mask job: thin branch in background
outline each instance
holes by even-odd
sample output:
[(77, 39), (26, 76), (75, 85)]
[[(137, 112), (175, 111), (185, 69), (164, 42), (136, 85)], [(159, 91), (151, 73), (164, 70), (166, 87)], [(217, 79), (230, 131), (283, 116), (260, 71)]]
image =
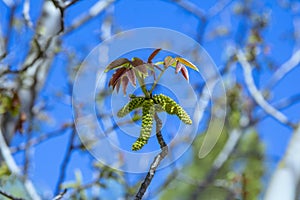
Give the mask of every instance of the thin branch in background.
[(67, 28), (64, 33), (65, 35), (68, 34), (73, 31), (79, 27), (84, 24), (91, 19), (95, 17), (105, 10), (105, 9), (116, 1), (117, 0), (101, 0), (103, 1), (99, 1), (92, 6), (89, 10), (87, 14), (81, 17), (78, 18), (80, 19), (75, 19), (75, 20), (70, 27)]
[(156, 135), (162, 151), (154, 158), (154, 160), (151, 165), (148, 173), (140, 187), (136, 195), (135, 200), (141, 200), (150, 184), (153, 178), (157, 168), (162, 160), (167, 156), (168, 152), (168, 147), (165, 142), (162, 136), (161, 131), (162, 126), (162, 122), (159, 118), (157, 114), (158, 113), (155, 113), (154, 118), (156, 122)]
[(3, 0), (2, 2), (8, 7), (10, 8), (14, 6), (14, 1), (12, 0)]
[(5, 141), (1, 128), (0, 129), (0, 146), (1, 154), (10, 171), (22, 180), (24, 184), (24, 186), (27, 192), (31, 198), (33, 200), (40, 200), (40, 198), (35, 190), (35, 189), (32, 183), (29, 179), (24, 179), (21, 174), (21, 170), (20, 170), (11, 154), (10, 150)]
[[(71, 127), (75, 125), (73, 124), (64, 124), (62, 128), (58, 129), (59, 130), (52, 131), (48, 133), (43, 134), (36, 138), (34, 138), (28, 141), (29, 145), (32, 147), (36, 145), (40, 145), (42, 142), (47, 141), (52, 138), (55, 137), (59, 136), (65, 133), (65, 131), (69, 129)], [(10, 150), (12, 154), (13, 154), (17, 152), (22, 151), (26, 149), (26, 144), (28, 143), (22, 143), (17, 146), (13, 147), (10, 147)]]
[(58, 35), (62, 34), (64, 31), (64, 17), (65, 5), (60, 1), (56, 0), (52, 0), (52, 2), (59, 11), (60, 13), (60, 29), (57, 34)]
[(191, 2), (186, 0), (171, 0), (171, 1), (189, 13), (193, 15), (200, 20), (199, 21), (199, 22), (197, 30), (198, 34), (197, 35), (197, 42), (201, 44), (203, 40), (204, 33), (207, 26), (207, 18), (206, 13), (202, 8), (201, 10), (198, 6)]
[(12, 34), (11, 34), (13, 27), (13, 23), (17, 6), (17, 5), (10, 1), (7, 1), (7, 4), (10, 9), (8, 21), (6, 36), (4, 37), (3, 44), (3, 52), (1, 56), (0, 55), (1, 59), (0, 60), (4, 59), (8, 54), (9, 50), (9, 44), (10, 38)]
[(185, 10), (195, 16), (203, 21), (206, 21), (206, 12), (202, 9), (201, 9), (196, 5), (192, 2), (185, 0), (172, 0), (170, 1), (174, 3)]
[(65, 2), (65, 6), (64, 7), (65, 9), (77, 3), (79, 0), (72, 0), (74, 1), (70, 0), (72, 1)]
[(74, 146), (73, 146), (75, 138), (76, 132), (77, 131), (73, 130), (68, 141), (68, 146), (63, 160), (60, 167), (60, 171), (58, 181), (57, 181), (54, 194), (57, 195), (58, 195), (61, 189), (61, 185), (63, 182), (65, 178), (66, 174), (67, 166), (70, 160), (72, 152), (73, 152)]
[(245, 82), (250, 93), (253, 98), (258, 105), (267, 113), (275, 119), (281, 123), (290, 127), (294, 128), (296, 126), (291, 122), (290, 122), (287, 116), (286, 116), (281, 112), (276, 109), (266, 101), (261, 93), (256, 87), (253, 79), (252, 72), (252, 68), (248, 61), (247, 60), (244, 54), (240, 49), (237, 53), (237, 57), (243, 69), (244, 74)]
[(61, 200), (67, 192), (67, 189), (64, 189), (63, 191), (53, 198), (53, 200)]
[(25, 199), (14, 197), (11, 195), (4, 192), (0, 190), (0, 195), (4, 196), (5, 197), (10, 200), (23, 200)]
[(22, 13), (26, 24), (28, 27), (33, 29), (33, 24), (29, 13), (30, 11), (30, 2), (29, 0), (25, 0), (23, 5), (23, 9)]
[[(278, 110), (285, 109), (291, 106), (300, 102), (300, 94), (295, 94), (297, 95), (294, 95), (290, 97), (285, 98), (273, 104), (274, 107)], [(260, 110), (262, 111), (258, 113), (256, 119), (254, 120), (259, 121), (260, 121), (267, 116), (267, 113), (263, 112), (263, 110)]]
[(296, 67), (299, 66), (300, 62), (300, 50), (297, 50), (291, 57), (291, 58), (284, 63), (273, 75), (270, 80), (267, 84), (265, 88), (265, 89), (269, 89), (273, 87), (285, 76)]
[(218, 1), (208, 10), (207, 14), (208, 18), (210, 18), (217, 15), (226, 7), (234, 0), (220, 0)]
[(73, 192), (69, 194), (69, 199), (73, 199), (77, 196), (76, 195), (82, 191), (93, 187), (99, 183), (101, 179), (101, 175), (100, 174), (97, 178), (90, 182), (82, 185), (80, 187), (76, 188), (72, 191)]
[(26, 144), (24, 152), (24, 158), (23, 175), (26, 180), (27, 178), (31, 161), (31, 156), (32, 151), (29, 141), (32, 139), (33, 135), (33, 131), (34, 121), (33, 123), (34, 117), (34, 106), (37, 95), (36, 91), (37, 83), (37, 77), (41, 68), (37, 68), (36, 72), (33, 77), (33, 82), (29, 89), (31, 98), (29, 102), (29, 111), (27, 116), (27, 120), (29, 124), (27, 130), (26, 138), (25, 141)]

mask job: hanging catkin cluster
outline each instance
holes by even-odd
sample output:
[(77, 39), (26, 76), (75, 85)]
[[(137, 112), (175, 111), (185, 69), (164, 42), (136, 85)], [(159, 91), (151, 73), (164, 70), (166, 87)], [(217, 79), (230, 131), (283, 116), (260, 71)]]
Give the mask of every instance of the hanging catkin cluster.
[(135, 151), (139, 150), (147, 143), (151, 133), (153, 124), (153, 119), (155, 110), (153, 104), (154, 106), (153, 100), (151, 99), (145, 99), (143, 103), (142, 112), (142, 126), (139, 138), (136, 141), (132, 146), (132, 150)]
[(189, 116), (181, 106), (174, 101), (174, 100), (167, 96), (162, 94), (158, 94), (160, 95), (155, 95), (154, 94), (153, 99), (156, 104), (162, 105), (160, 106), (169, 114), (176, 114), (184, 123), (188, 124), (192, 124), (192, 121)]
[(132, 150), (135, 151), (139, 150), (147, 143), (151, 133), (153, 125), (153, 120), (155, 112), (159, 112), (164, 111), (170, 114), (174, 114), (178, 116), (184, 123), (188, 124), (192, 124), (192, 121), (189, 116), (182, 107), (169, 97), (160, 93), (159, 95), (155, 95), (151, 98), (131, 96), (131, 101), (124, 106), (118, 113), (118, 117), (123, 117), (129, 113), (134, 110), (142, 107), (142, 126), (139, 137), (136, 141), (132, 146)]
[(125, 105), (117, 114), (118, 117), (123, 117), (130, 113), (132, 111), (142, 106), (143, 103), (145, 99), (144, 97), (134, 97), (136, 96), (132, 97), (130, 102)]

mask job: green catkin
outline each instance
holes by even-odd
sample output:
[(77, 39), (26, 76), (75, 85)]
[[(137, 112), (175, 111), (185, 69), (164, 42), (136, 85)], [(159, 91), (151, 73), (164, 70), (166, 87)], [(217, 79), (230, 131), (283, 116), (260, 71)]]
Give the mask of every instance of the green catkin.
[(132, 146), (132, 150), (135, 151), (139, 150), (147, 143), (151, 133), (153, 124), (153, 118), (155, 110), (154, 103), (152, 99), (145, 99), (142, 106), (142, 126), (139, 138), (136, 141)]
[(184, 123), (188, 124), (192, 124), (192, 121), (189, 116), (181, 106), (174, 101), (174, 100), (167, 96), (162, 94), (158, 94), (160, 95), (154, 95), (153, 98), (155, 104), (159, 104), (168, 114), (176, 114)]
[(123, 117), (125, 116), (135, 109), (136, 109), (142, 106), (143, 103), (145, 99), (143, 98), (145, 97), (135, 97), (130, 99), (132, 100), (128, 103), (122, 108), (121, 108), (117, 114), (118, 117)]

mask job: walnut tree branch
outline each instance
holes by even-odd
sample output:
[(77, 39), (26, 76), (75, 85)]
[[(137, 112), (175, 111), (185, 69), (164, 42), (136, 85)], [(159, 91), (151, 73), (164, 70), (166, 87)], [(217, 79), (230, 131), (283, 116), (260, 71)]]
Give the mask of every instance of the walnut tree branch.
[(146, 191), (150, 184), (153, 178), (157, 168), (162, 160), (165, 158), (168, 153), (168, 147), (165, 142), (163, 138), (161, 133), (162, 123), (157, 114), (158, 113), (155, 113), (154, 118), (156, 122), (156, 135), (162, 151), (154, 158), (154, 160), (151, 165), (148, 173), (140, 187), (139, 190), (136, 195), (135, 200), (141, 200)]
[(240, 49), (237, 53), (237, 57), (243, 69), (244, 74), (245, 82), (250, 93), (253, 98), (258, 105), (267, 113), (275, 119), (281, 123), (290, 127), (295, 127), (295, 125), (289, 121), (288, 117), (278, 110), (276, 109), (266, 101), (261, 93), (256, 86), (253, 79), (252, 72), (252, 68), (248, 61), (247, 61), (246, 57), (243, 52)]

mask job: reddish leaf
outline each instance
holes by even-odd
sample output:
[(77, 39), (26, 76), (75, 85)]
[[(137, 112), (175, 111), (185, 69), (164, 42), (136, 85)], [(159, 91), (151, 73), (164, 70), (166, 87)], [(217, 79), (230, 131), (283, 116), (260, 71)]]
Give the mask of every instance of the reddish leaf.
[(157, 48), (159, 49), (154, 50), (150, 55), (148, 58), (148, 62), (147, 60), (148, 63), (152, 63), (152, 59), (158, 54), (161, 49), (162, 48)]
[(109, 82), (109, 86), (112, 86), (113, 88), (114, 89), (116, 85), (117, 81), (118, 82), (122, 75), (126, 73), (127, 69), (125, 68), (121, 68), (117, 70), (116, 70), (114, 74), (113, 73), (112, 77)]
[(124, 95), (126, 95), (126, 92), (129, 80), (127, 76), (123, 76), (121, 80), (122, 87)]
[(122, 81), (117, 81), (116, 85), (115, 86), (117, 93), (118, 93), (120, 88), (121, 82)]
[(185, 68), (185, 66), (179, 62), (177, 60), (176, 67), (175, 73), (177, 74), (180, 70), (181, 71), (182, 68)]
[(132, 61), (132, 65), (135, 67), (139, 66), (144, 64), (144, 63), (140, 58), (134, 57)]
[(181, 69), (181, 72), (184, 77), (187, 81), (189, 80), (189, 76), (188, 71), (184, 65)]
[(133, 70), (128, 70), (126, 73), (126, 75), (128, 78), (130, 82), (133, 86), (136, 86), (136, 79), (135, 74)]
[(125, 58), (120, 58), (116, 60), (115, 60), (109, 64), (105, 70), (105, 72), (106, 72), (113, 69), (123, 66), (123, 65), (129, 63), (130, 65), (131, 61)]

